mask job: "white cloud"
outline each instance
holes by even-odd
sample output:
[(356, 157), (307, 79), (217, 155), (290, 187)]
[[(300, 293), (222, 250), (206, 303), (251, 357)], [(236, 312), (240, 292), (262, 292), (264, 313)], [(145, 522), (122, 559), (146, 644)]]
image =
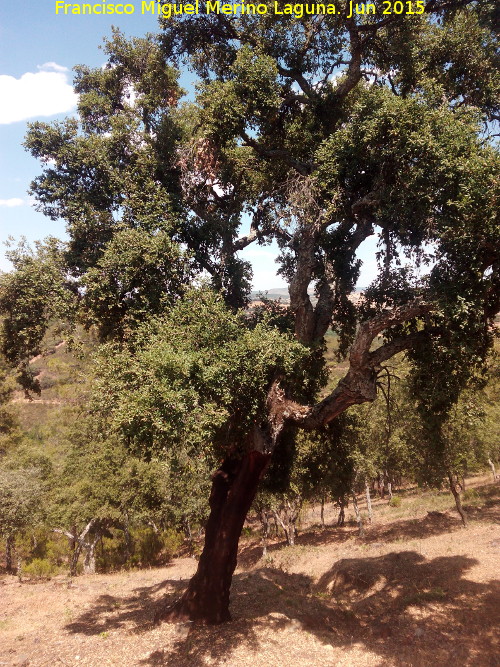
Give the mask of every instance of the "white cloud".
[(38, 67), (39, 71), (35, 73), (27, 72), (18, 79), (9, 75), (0, 75), (0, 124), (8, 124), (40, 116), (49, 116), (70, 111), (75, 107), (78, 97), (68, 81), (68, 69), (53, 62), (48, 62)]
[(23, 199), (17, 198), (10, 198), (8, 199), (0, 199), (0, 206), (7, 207), (12, 208), (10, 207), (15, 207), (22, 206), (24, 203)]
[(65, 73), (68, 72), (68, 68), (60, 65), (52, 61), (50, 61), (38, 66), (37, 66), (39, 70), (51, 70), (57, 72), (61, 72)]

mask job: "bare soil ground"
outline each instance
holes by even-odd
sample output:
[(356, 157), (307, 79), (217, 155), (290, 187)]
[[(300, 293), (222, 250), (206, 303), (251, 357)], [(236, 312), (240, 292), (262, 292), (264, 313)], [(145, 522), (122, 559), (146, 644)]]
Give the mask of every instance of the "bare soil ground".
[[(159, 603), (167, 597), (175, 599), (197, 567), (192, 558), (178, 558), (165, 568), (75, 578), (58, 577), (44, 583), (19, 583), (15, 577), (0, 576), (0, 665), (143, 666), (164, 665), (174, 667), (212, 665), (284, 667), (296, 666), (377, 667), (500, 666), (498, 635), (500, 608), (499, 556), (500, 552), (500, 486), (483, 477), (473, 480), (476, 490), (469, 505), (470, 527), (463, 530), (447, 494), (402, 493), (402, 506), (395, 508), (380, 500), (375, 503), (375, 521), (361, 540), (355, 526), (321, 528), (313, 524), (319, 520), (319, 510), (310, 510), (295, 547), (287, 548), (279, 540), (272, 544), (266, 557), (262, 559), (258, 536), (244, 539), (232, 592), (232, 622), (218, 627), (197, 627), (190, 624), (153, 626), (152, 620)], [(334, 508), (328, 508), (327, 520), (334, 520)]]

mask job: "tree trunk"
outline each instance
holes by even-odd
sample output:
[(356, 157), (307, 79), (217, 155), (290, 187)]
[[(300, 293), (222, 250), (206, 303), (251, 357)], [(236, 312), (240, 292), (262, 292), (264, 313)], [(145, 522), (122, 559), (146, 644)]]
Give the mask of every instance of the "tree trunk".
[(364, 537), (365, 533), (364, 532), (364, 528), (362, 518), (359, 509), (356, 495), (354, 491), (352, 491), (351, 494), (353, 503), (353, 507), (355, 512), (356, 519), (358, 524), (359, 534), (360, 537)]
[(296, 497), (293, 503), (289, 500), (284, 500), (279, 509), (280, 510), (273, 510), (273, 513), (277, 522), (281, 525), (288, 546), (295, 546), (295, 538), (297, 534), (296, 523), (299, 516), (303, 501), (301, 497)]
[(393, 496), (392, 489), (392, 485), (391, 480), (387, 472), (388, 471), (384, 471), (384, 487), (386, 487), (389, 498), (389, 500), (391, 500)]
[(252, 451), (239, 459), (227, 457), (213, 477), (210, 499), (210, 514), (206, 525), (204, 549), (200, 558), (197, 571), (191, 580), (185, 593), (174, 605), (159, 612), (155, 619), (177, 622), (190, 620), (213, 624), (221, 623), (230, 620), (229, 599), (232, 576), (237, 563), (237, 552), (239, 539), (247, 513), (256, 494), (258, 483), (271, 456), (256, 451)]
[(275, 514), (273, 511), (272, 517), (273, 515), (274, 534), (274, 538), (278, 538), (279, 534), (279, 525)]
[(463, 526), (467, 528), (467, 516), (462, 506), (460, 492), (457, 487), (459, 486), (458, 479), (449, 471), (448, 476), (450, 489), (453, 495), (455, 502), (457, 510), (461, 518)]
[(69, 570), (70, 572), (70, 576), (72, 577), (77, 575), (77, 566), (79, 558), (81, 551), (81, 546), (75, 541), (73, 544), (73, 552), (71, 556), (70, 562), (70, 566)]
[(498, 476), (496, 472), (495, 466), (491, 458), (488, 458), (488, 463), (491, 469), (493, 477), (493, 481), (497, 481), (495, 480), (499, 477)]
[(338, 498), (339, 512), (337, 523), (338, 527), (343, 527), (345, 524), (345, 514), (346, 500), (344, 496), (342, 496)]
[(99, 532), (91, 542), (85, 543), (84, 547), (85, 553), (83, 571), (84, 569), (84, 574), (96, 574), (96, 556), (95, 552), (96, 546), (100, 537)]
[(286, 540), (288, 546), (294, 546), (295, 544), (295, 526), (294, 524), (290, 522), (285, 530), (285, 534)]
[(370, 486), (368, 482), (368, 480), (365, 485), (365, 492), (367, 505), (368, 519), (368, 520), (371, 525), (373, 516), (371, 499), (370, 490)]
[(190, 522), (189, 518), (185, 515), (183, 518), (183, 527), (185, 536), (189, 541), (191, 544), (193, 537), (192, 539), (192, 534)]
[(321, 497), (321, 509), (320, 514), (321, 526), (323, 530), (325, 528), (324, 511), (325, 501), (325, 497), (323, 494)]
[(379, 497), (384, 500), (385, 492), (385, 481), (379, 472), (378, 475), (377, 480)]
[(6, 540), (6, 552), (5, 556), (6, 566), (6, 570), (9, 574), (13, 572), (12, 554), (13, 542), (13, 538), (12, 534), (8, 534)]
[(267, 551), (269, 532), (269, 516), (267, 510), (264, 509), (260, 511), (259, 516), (261, 522), (262, 528), (262, 556), (267, 556)]
[(131, 559), (133, 555), (134, 551), (134, 545), (133, 540), (128, 526), (126, 524), (124, 534), (125, 532), (125, 562), (128, 563)]

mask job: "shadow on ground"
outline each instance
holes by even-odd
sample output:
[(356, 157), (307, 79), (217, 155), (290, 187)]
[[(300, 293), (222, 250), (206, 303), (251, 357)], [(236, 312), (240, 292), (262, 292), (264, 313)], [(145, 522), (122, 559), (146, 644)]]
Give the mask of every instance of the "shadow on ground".
[(131, 596), (127, 597), (115, 596), (104, 594), (97, 597), (93, 606), (87, 611), (79, 616), (77, 620), (64, 626), (69, 632), (78, 634), (95, 635), (125, 627), (130, 628), (137, 632), (143, 632), (151, 629), (156, 609), (155, 600), (160, 593), (164, 605), (171, 598), (172, 602), (178, 597), (185, 586), (185, 582), (177, 580), (167, 580), (151, 586), (136, 588)]
[[(451, 532), (462, 528), (462, 524), (460, 519), (445, 512), (431, 512), (424, 518), (396, 520), (387, 525), (365, 525), (365, 537), (360, 541), (364, 543), (383, 542), (391, 542), (414, 539), (420, 539)], [(322, 546), (330, 544), (339, 545), (349, 540), (358, 538), (359, 534), (357, 526), (346, 525), (345, 527), (329, 526), (301, 532), (296, 539), (296, 545), (301, 546)], [(242, 544), (237, 562), (241, 568), (250, 568), (255, 566), (262, 557), (262, 546), (254, 543), (248, 544)], [(267, 551), (270, 556), (287, 545), (284, 540), (272, 541), (268, 544)], [(479, 512), (471, 511), (471, 518), (480, 518), (481, 511), (484, 512), (484, 508)], [(488, 521), (492, 516), (488, 515)]]
[[(493, 667), (498, 665), (495, 631), (500, 620), (499, 609), (500, 582), (476, 583), (464, 578), (467, 572), (478, 561), (464, 556), (441, 557), (429, 560), (413, 550), (374, 557), (343, 559), (334, 563), (316, 584), (308, 575), (287, 573), (273, 568), (261, 568), (249, 574), (235, 575), (232, 592), (233, 622), (221, 626), (205, 627), (182, 624), (176, 627), (172, 648), (155, 652), (138, 664), (200, 667), (210, 661), (227, 660), (238, 646), (244, 644), (249, 653), (260, 651), (259, 630), (274, 632), (303, 630), (316, 636), (322, 643), (343, 649), (357, 643), (395, 665), (421, 667), (432, 664), (445, 665), (455, 664)], [(156, 585), (137, 589), (130, 598), (121, 598), (105, 595), (97, 599), (95, 606), (66, 628), (74, 633), (95, 634), (126, 626), (137, 632), (149, 631), (157, 606), (177, 596), (184, 584), (178, 581), (166, 581)]]
[[(228, 664), (234, 651), (243, 646), (250, 656), (263, 650), (261, 642), (264, 632), (274, 643), (279, 633), (285, 632), (290, 645), (300, 641), (300, 631), (314, 635), (324, 645), (343, 652), (356, 644), (380, 657), (380, 663), (406, 667), (466, 665), (476, 667), (500, 667), (499, 651), (496, 633), (500, 623), (500, 581), (473, 582), (466, 575), (479, 562), (472, 558), (456, 555), (427, 559), (416, 551), (395, 551), (388, 554), (335, 560), (317, 582), (306, 574), (289, 573), (273, 567), (261, 567), (234, 575), (231, 608), (234, 621), (223, 625), (207, 627), (184, 624), (164, 627), (165, 647), (155, 651), (137, 664), (148, 666), (161, 665), (168, 667), (200, 667), (207, 664)], [(137, 588), (130, 597), (99, 596), (94, 606), (65, 628), (71, 632), (92, 635), (125, 627), (127, 632), (149, 632), (156, 611), (178, 597), (187, 582), (167, 580), (154, 585)], [(387, 526), (373, 527), (367, 535), (367, 542), (397, 540), (443, 534), (460, 529), (459, 521), (447, 513), (431, 512), (422, 520), (400, 520)], [(353, 538), (356, 529), (333, 529), (302, 534), (297, 543), (303, 545), (333, 544)], [(479, 507), (469, 507), (471, 518), (491, 520), (499, 512), (494, 497), (499, 491), (494, 489), (481, 495)], [(260, 559), (260, 547), (254, 546), (242, 551), (246, 566)], [(270, 550), (281, 548), (282, 544), (274, 544)], [(494, 539), (490, 548), (498, 548)]]

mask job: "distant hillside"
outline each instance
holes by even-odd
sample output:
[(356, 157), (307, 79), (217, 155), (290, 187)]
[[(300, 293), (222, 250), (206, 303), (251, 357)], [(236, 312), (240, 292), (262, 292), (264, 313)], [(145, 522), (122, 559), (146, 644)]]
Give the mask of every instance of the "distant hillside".
[(255, 290), (251, 292), (251, 300), (252, 302), (261, 300), (262, 295), (272, 300), (276, 300), (280, 299), (283, 303), (288, 304), (289, 302), (289, 295), (288, 288), (272, 288), (268, 290)]
[[(255, 290), (251, 292), (251, 302), (256, 302), (260, 301), (261, 297), (264, 296), (272, 300), (281, 300), (282, 303), (289, 304), (290, 299), (289, 296), (288, 288), (284, 287), (285, 288), (272, 288), (268, 290)], [(351, 301), (358, 302), (359, 299), (362, 292), (360, 291), (355, 291), (350, 297)], [(310, 287), (308, 291), (309, 294), (312, 298), (312, 302), (315, 303), (314, 288)]]

